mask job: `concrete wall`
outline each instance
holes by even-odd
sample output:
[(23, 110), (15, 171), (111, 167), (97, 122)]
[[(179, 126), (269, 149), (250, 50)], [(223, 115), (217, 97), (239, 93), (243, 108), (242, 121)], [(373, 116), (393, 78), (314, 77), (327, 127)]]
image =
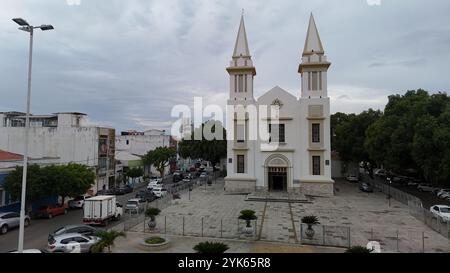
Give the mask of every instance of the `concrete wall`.
[(143, 156), (149, 151), (156, 149), (158, 147), (170, 147), (170, 136), (164, 135), (126, 135), (124, 136), (116, 136), (116, 150), (125, 151), (135, 155)]

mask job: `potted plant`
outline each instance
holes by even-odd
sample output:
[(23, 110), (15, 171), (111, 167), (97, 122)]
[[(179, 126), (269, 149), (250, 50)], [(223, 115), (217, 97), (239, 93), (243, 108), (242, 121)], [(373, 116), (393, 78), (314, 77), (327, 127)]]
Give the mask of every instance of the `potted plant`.
[(197, 253), (204, 254), (218, 254), (223, 253), (229, 249), (229, 247), (225, 244), (218, 242), (211, 242), (205, 241), (207, 242), (202, 242), (198, 244), (193, 248)]
[(313, 228), (311, 227), (314, 225), (320, 224), (320, 223), (317, 216), (316, 216), (310, 215), (312, 216), (306, 216), (301, 219), (301, 221), (303, 224), (307, 224), (308, 227), (305, 232), (306, 236), (310, 239), (312, 239), (314, 236), (315, 232)]
[(148, 228), (149, 226), (150, 230), (154, 230), (156, 226), (156, 221), (155, 217), (160, 213), (160, 209), (152, 207), (146, 210), (145, 215), (148, 217), (150, 217), (150, 219), (148, 223)]
[(374, 250), (370, 249), (369, 249), (363, 246), (353, 246), (349, 248), (344, 252), (347, 253), (370, 253)]
[(238, 218), (246, 221), (246, 226), (244, 229), (245, 233), (250, 234), (254, 233), (253, 232), (253, 228), (251, 225), (251, 221), (257, 219), (257, 216), (255, 215), (255, 211), (251, 210), (243, 210), (240, 212), (241, 214)]

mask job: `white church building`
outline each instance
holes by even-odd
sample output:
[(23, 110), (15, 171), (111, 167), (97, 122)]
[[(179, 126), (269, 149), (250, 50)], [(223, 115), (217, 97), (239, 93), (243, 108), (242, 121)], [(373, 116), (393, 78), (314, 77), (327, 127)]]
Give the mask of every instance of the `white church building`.
[[(253, 83), (256, 72), (249, 49), (243, 17), (242, 16), (231, 62), (227, 70), (230, 76), (230, 89), (228, 105), (233, 111), (228, 111), (227, 123), (233, 138), (228, 138), (227, 151), (227, 176), (225, 180), (225, 191), (230, 192), (286, 192), (317, 196), (331, 196), (334, 192), (334, 182), (331, 177), (330, 113), (330, 101), (327, 90), (327, 71), (331, 63), (327, 61), (314, 19), (311, 14), (302, 56), (298, 71), (301, 76), (301, 89), (293, 94), (277, 86), (268, 91), (256, 100), (253, 96)], [(250, 109), (260, 109), (260, 106), (277, 107), (278, 113), (274, 116), (257, 112), (255, 116)], [(260, 130), (261, 126), (267, 127), (268, 137), (251, 137), (256, 127)]]

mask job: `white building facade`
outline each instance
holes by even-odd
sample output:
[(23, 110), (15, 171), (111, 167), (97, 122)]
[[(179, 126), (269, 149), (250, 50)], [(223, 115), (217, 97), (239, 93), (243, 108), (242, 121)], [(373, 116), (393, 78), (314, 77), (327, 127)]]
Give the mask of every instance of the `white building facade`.
[[(166, 131), (164, 130), (151, 129), (143, 132), (133, 131), (128, 131), (122, 132), (120, 136), (116, 136), (116, 149), (118, 158), (124, 165), (124, 167), (139, 167), (143, 164), (136, 164), (137, 160), (136, 156), (137, 157), (141, 158), (145, 155), (150, 151), (154, 150), (159, 147), (176, 147), (176, 143), (170, 135), (166, 135)], [(157, 172), (153, 165), (149, 171), (153, 174), (157, 173)], [(168, 165), (165, 172), (167, 174), (170, 169)], [(128, 166), (127, 162), (131, 162), (133, 163)], [(149, 172), (146, 168), (145, 173)]]
[[(66, 164), (73, 163), (82, 164), (92, 168), (96, 174), (96, 183), (89, 192), (94, 195), (98, 190), (111, 188), (115, 186), (115, 130), (112, 128), (89, 125), (87, 121), (87, 115), (82, 113), (57, 113), (49, 115), (30, 115), (30, 121), (29, 144), (29, 156), (33, 163), (33, 159), (48, 160), (53, 164)], [(6, 151), (19, 154), (23, 154), (25, 139), (25, 114), (18, 112), (2, 112), (0, 115), (0, 149)]]
[[(311, 15), (301, 61), (298, 72), (301, 76), (301, 85), (298, 98), (290, 93), (277, 86), (268, 91), (256, 100), (253, 95), (253, 83), (256, 71), (251, 58), (243, 18), (241, 20), (235, 47), (230, 65), (227, 69), (230, 76), (230, 94), (228, 102), (228, 107), (234, 110), (228, 113), (227, 120), (233, 139), (228, 141), (227, 150), (227, 176), (225, 180), (225, 191), (232, 192), (273, 191), (300, 192), (308, 195), (323, 196), (331, 196), (334, 192), (334, 182), (331, 178), (330, 111), (330, 101), (327, 90), (327, 72), (330, 64), (327, 60), (316, 26), (313, 16)], [(267, 131), (267, 138), (262, 137), (261, 128)], [(254, 138), (254, 132), (258, 132), (258, 136)], [(277, 109), (274, 113), (270, 108)]]
[(164, 130), (159, 130), (153, 129), (142, 132), (131, 131), (123, 132), (120, 136), (116, 136), (116, 147), (117, 151), (126, 151), (131, 154), (139, 156), (144, 156), (147, 152), (155, 149), (159, 147), (170, 147), (171, 143), (171, 135), (166, 135)]

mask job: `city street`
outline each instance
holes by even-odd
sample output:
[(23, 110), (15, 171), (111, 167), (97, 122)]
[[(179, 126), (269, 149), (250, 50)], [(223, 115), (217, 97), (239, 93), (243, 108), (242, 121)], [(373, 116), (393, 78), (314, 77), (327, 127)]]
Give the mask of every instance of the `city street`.
[[(83, 210), (79, 209), (77, 210), (69, 210), (68, 214), (55, 217), (51, 219), (36, 219), (31, 221), (31, 225), (25, 229), (24, 249), (42, 249), (46, 247), (48, 234), (61, 227), (74, 224), (82, 224)], [(16, 228), (3, 235), (0, 235), (0, 253), (11, 251), (17, 249), (19, 228)], [(125, 204), (127, 200), (134, 197), (139, 188), (146, 186), (146, 182), (136, 187), (133, 192), (126, 195), (117, 196), (117, 201), (122, 204)], [(127, 217), (123, 217), (120, 221), (113, 222), (105, 228), (111, 228), (124, 221)], [(99, 228), (103, 229), (106, 227), (101, 227)]]
[[(51, 219), (35, 219), (31, 221), (31, 225), (25, 229), (24, 249), (42, 249), (46, 247), (48, 234), (61, 227), (74, 224), (82, 224), (83, 210), (78, 209), (76, 210), (69, 210), (68, 214), (55, 217)], [(0, 253), (16, 250), (18, 242), (18, 228), (16, 228), (3, 235), (0, 235)], [(136, 185), (133, 192), (125, 195), (116, 196), (118, 202), (124, 205), (129, 199), (134, 198), (137, 192), (147, 186), (147, 183), (143, 183)], [(123, 215), (123, 217), (118, 221), (113, 222), (106, 227), (99, 227), (99, 229), (109, 229), (127, 220), (127, 215)], [(170, 188), (174, 186), (172, 182), (172, 175), (168, 175), (163, 180), (163, 182), (166, 186), (166, 188)]]

